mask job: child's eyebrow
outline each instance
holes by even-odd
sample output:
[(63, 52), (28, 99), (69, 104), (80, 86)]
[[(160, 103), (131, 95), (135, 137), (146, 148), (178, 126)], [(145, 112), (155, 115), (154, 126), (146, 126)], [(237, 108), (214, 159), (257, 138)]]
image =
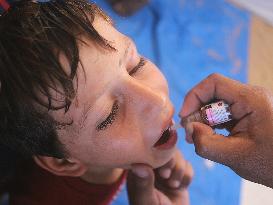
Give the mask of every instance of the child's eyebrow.
[(131, 47), (132, 42), (131, 41), (131, 40), (126, 37), (127, 41), (126, 39), (126, 47), (125, 51), (123, 55), (124, 56), (120, 58), (119, 61), (119, 67), (120, 67), (127, 57), (129, 51)]

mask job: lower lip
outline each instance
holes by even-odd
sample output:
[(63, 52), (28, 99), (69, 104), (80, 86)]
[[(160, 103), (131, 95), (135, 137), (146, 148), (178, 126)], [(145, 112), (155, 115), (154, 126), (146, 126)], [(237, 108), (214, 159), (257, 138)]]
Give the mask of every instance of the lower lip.
[(170, 132), (170, 136), (167, 142), (163, 144), (156, 147), (156, 149), (164, 150), (168, 149), (173, 148), (177, 141), (177, 132), (175, 130), (171, 130)]

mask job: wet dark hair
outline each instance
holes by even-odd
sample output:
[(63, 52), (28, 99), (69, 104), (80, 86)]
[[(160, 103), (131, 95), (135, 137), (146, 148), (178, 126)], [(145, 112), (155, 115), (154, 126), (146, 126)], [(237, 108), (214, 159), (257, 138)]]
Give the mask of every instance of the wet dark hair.
[[(21, 159), (30, 159), (36, 155), (50, 156), (58, 158), (65, 158), (67, 154), (64, 147), (58, 139), (56, 130), (61, 123), (54, 120), (48, 113), (49, 110), (58, 110), (62, 109), (67, 112), (76, 92), (77, 86), (74, 81), (77, 79), (77, 69), (80, 62), (78, 45), (79, 39), (79, 35), (85, 35), (101, 47), (107, 49), (112, 48), (108, 42), (98, 33), (92, 25), (95, 15), (100, 15), (106, 19), (107, 17), (95, 4), (82, 0), (54, 0), (44, 3), (37, 3), (27, 0), (18, 1), (6, 12), (0, 18), (0, 174), (3, 182), (8, 178), (13, 172)], [(60, 55), (64, 55), (69, 63), (69, 72), (66, 71), (60, 62)], [(54, 98), (52, 90), (62, 96), (62, 100)]]

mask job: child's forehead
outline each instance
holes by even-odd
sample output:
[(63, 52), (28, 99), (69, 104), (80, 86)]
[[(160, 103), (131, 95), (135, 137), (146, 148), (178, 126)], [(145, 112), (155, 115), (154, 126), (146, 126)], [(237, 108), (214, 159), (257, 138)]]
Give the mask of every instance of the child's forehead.
[[(95, 54), (97, 52), (91, 49), (89, 54), (87, 49), (85, 53), (91, 56), (91, 60), (83, 59), (82, 64), (79, 65), (78, 72), (78, 87), (75, 98), (73, 100), (73, 108), (77, 108), (81, 109), (80, 118), (85, 118), (82, 116), (87, 116), (86, 113), (95, 111), (93, 109), (94, 104), (96, 104), (98, 99), (100, 99), (105, 93), (105, 88), (110, 84), (108, 81), (114, 82), (116, 78), (112, 74), (112, 78), (109, 77), (115, 68), (111, 67), (109, 69), (109, 76), (107, 70), (108, 69), (103, 69), (104, 63), (100, 60), (96, 60)], [(115, 51), (107, 51), (110, 52), (115, 52), (116, 59), (118, 70), (126, 60), (131, 53), (135, 46), (132, 40), (126, 37), (122, 41), (123, 47)], [(113, 61), (111, 59), (108, 64), (105, 65), (112, 65)], [(97, 72), (102, 68), (103, 72)], [(105, 61), (108, 59), (102, 57)], [(84, 58), (86, 56), (79, 56)]]
[[(79, 35), (77, 41), (79, 52), (79, 61), (77, 71), (77, 76), (73, 79), (74, 83), (74, 87), (76, 87), (76, 94), (74, 99), (72, 99), (72, 104), (77, 105), (81, 105), (85, 104), (84, 100), (87, 99), (85, 91), (87, 87), (91, 89), (92, 87), (92, 92), (89, 92), (90, 98), (88, 101), (91, 102), (97, 99), (99, 94), (95, 93), (103, 89), (98, 88), (94, 82), (104, 80), (105, 76), (98, 73), (101, 69), (97, 69), (106, 65), (111, 65), (111, 61), (114, 57), (118, 62), (119, 67), (123, 63), (128, 55), (130, 55), (131, 51), (135, 49), (135, 45), (133, 41), (128, 37), (117, 31), (113, 26), (112, 22), (110, 22), (98, 14), (92, 23), (92, 24), (98, 33), (113, 46), (115, 50), (110, 50), (99, 45), (98, 45), (94, 39), (90, 38), (85, 34)], [(70, 63), (67, 57), (64, 53), (59, 53), (59, 59), (65, 72), (69, 75), (71, 71), (70, 67)], [(111, 56), (111, 60), (110, 60), (104, 56)], [(90, 107), (90, 103), (85, 107)], [(113, 56), (111, 52), (115, 53)], [(92, 98), (94, 100), (89, 100)]]

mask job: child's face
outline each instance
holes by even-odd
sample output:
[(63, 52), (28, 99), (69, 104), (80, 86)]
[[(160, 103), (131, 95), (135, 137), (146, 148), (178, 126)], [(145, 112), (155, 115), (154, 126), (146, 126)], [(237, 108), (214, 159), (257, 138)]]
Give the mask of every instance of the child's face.
[[(83, 39), (89, 44), (80, 44), (80, 58), (85, 74), (80, 66), (78, 70), (78, 84), (77, 95), (66, 115), (73, 119), (73, 125), (66, 129), (58, 131), (62, 143), (66, 146), (71, 158), (76, 158), (85, 164), (89, 167), (106, 168), (129, 168), (132, 163), (144, 163), (156, 167), (160, 166), (168, 161), (172, 156), (175, 150), (176, 136), (174, 133), (166, 145), (160, 148), (154, 146), (161, 136), (163, 131), (167, 129), (170, 125), (173, 117), (174, 109), (169, 99), (167, 82), (162, 74), (156, 66), (147, 60), (144, 66), (140, 64), (141, 58), (136, 49), (134, 42), (127, 37), (120, 33), (111, 25), (103, 19), (98, 17), (93, 24), (99, 33), (106, 39), (111, 42), (116, 51), (108, 51), (100, 48), (86, 38)], [(134, 74), (130, 73), (135, 69)]]

